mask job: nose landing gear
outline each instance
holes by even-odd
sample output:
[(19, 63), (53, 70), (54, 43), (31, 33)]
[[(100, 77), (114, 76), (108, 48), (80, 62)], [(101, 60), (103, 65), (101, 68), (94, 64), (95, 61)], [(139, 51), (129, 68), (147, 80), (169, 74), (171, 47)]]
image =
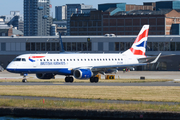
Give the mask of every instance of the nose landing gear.
[(26, 76), (28, 76), (28, 74), (20, 74), (24, 76), (23, 77), (22, 82), (25, 83), (27, 82)]

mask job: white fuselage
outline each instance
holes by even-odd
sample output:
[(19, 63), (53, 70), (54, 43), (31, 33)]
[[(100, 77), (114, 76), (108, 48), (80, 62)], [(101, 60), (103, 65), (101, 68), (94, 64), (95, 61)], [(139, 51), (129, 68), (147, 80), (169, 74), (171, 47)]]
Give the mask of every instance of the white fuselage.
[[(16, 59), (9, 64), (7, 68), (10, 72), (21, 73), (50, 73), (50, 72), (59, 74), (72, 74), (70, 71), (74, 70), (72, 69), (85, 68), (89, 68), (97, 66), (109, 66), (113, 65), (134, 64), (138, 63), (138, 60), (133, 56), (126, 56), (122, 54), (25, 54), (17, 57), (16, 58)], [(66, 72), (64, 73), (64, 71), (68, 71)]]

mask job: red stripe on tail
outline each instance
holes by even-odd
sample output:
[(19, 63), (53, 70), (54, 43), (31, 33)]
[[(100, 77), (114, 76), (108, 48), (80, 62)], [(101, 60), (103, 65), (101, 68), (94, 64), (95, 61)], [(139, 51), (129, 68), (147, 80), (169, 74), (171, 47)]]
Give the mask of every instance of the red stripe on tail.
[(130, 48), (131, 52), (135, 55), (144, 55), (145, 57), (145, 52), (144, 52), (140, 50), (136, 50), (132, 48)]
[(135, 41), (134, 43), (135, 43), (139, 42), (142, 38), (147, 37), (148, 37), (148, 33), (149, 29), (145, 30), (140, 36), (139, 34)]

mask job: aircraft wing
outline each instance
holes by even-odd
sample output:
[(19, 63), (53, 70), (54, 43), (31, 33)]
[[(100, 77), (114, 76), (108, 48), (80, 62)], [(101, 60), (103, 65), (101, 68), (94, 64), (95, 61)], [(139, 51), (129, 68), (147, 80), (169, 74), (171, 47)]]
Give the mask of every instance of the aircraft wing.
[[(156, 58), (156, 56), (148, 56), (145, 58), (140, 58), (137, 60), (141, 63), (149, 61), (151, 61), (151, 60)], [(172, 54), (168, 55), (164, 55), (162, 56), (161, 54), (160, 58), (167, 57), (175, 55), (176, 54)]]

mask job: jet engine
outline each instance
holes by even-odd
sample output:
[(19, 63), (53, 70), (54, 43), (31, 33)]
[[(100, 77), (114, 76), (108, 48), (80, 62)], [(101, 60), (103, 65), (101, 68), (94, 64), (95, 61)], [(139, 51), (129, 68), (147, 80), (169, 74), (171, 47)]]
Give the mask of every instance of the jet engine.
[(73, 74), (76, 79), (88, 79), (92, 77), (93, 76), (93, 72), (89, 69), (78, 69), (74, 71)]
[(54, 78), (54, 75), (51, 73), (37, 73), (36, 76), (38, 79), (50, 79)]

